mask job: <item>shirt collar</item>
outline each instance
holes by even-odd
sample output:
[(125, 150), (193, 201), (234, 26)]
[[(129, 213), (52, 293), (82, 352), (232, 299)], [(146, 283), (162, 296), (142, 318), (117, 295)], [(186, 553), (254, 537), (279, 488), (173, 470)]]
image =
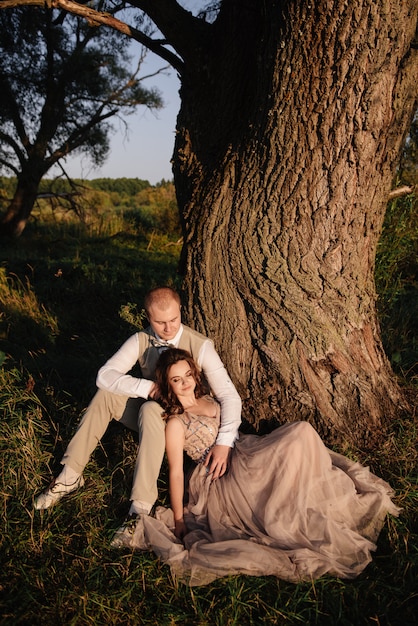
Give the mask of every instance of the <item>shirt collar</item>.
[[(183, 324), (180, 324), (179, 330), (178, 331), (174, 338), (171, 339), (166, 342), (176, 347), (178, 347), (179, 342), (184, 329)], [(161, 339), (161, 337), (156, 333), (154, 333), (157, 340), (163, 342), (166, 340)]]

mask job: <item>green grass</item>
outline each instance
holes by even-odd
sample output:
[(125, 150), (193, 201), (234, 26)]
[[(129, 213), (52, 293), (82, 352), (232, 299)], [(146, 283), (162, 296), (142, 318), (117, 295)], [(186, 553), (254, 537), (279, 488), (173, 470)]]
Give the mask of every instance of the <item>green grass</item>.
[[(0, 270), (0, 405), (1, 522), (0, 625), (158, 625), (228, 626), (265, 625), (411, 626), (416, 623), (418, 594), (417, 583), (417, 414), (394, 425), (393, 432), (378, 451), (364, 461), (396, 489), (396, 502), (404, 508), (399, 519), (390, 518), (381, 533), (373, 561), (355, 581), (342, 581), (331, 577), (296, 585), (270, 577), (234, 577), (221, 579), (205, 587), (191, 588), (175, 584), (167, 568), (151, 553), (121, 552), (110, 548), (110, 539), (126, 513), (136, 448), (135, 438), (117, 424), (112, 424), (85, 471), (86, 487), (46, 512), (33, 511), (33, 498), (56, 472), (63, 452), (77, 424), (80, 412), (92, 396), (97, 369), (133, 331), (141, 313), (134, 308), (152, 285), (177, 282), (178, 232), (170, 238), (155, 231), (147, 232), (131, 223), (99, 231), (73, 224), (66, 229), (63, 224), (31, 227), (18, 242), (3, 243)], [(160, 475), (160, 501), (167, 503), (166, 470)], [(389, 329), (391, 321), (389, 308), (384, 311)], [(411, 385), (411, 399), (417, 396)]]
[(418, 195), (410, 195), (392, 201), (387, 209), (383, 231), (378, 247), (375, 276), (379, 297), (377, 303), (382, 325), (382, 338), (386, 351), (397, 374), (406, 380), (418, 380), (418, 210)]

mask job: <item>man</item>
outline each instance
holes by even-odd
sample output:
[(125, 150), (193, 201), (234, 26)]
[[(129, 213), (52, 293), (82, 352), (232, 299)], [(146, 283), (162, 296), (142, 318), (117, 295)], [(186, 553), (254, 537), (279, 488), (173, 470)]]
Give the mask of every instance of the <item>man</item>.
[[(211, 390), (221, 404), (221, 425), (216, 443), (205, 461), (214, 479), (223, 475), (227, 468), (229, 452), (238, 436), (238, 429), (241, 422), (241, 400), (214, 347), (213, 342), (203, 335), (182, 324), (180, 296), (171, 287), (159, 287), (150, 291), (145, 297), (144, 306), (150, 326), (144, 330), (133, 334), (98, 372), (97, 381), (98, 390), (86, 411), (75, 434), (69, 444), (62, 460), (63, 470), (48, 488), (35, 499), (35, 509), (46, 509), (84, 484), (82, 473), (92, 453), (104, 434), (112, 418), (119, 421), (139, 434), (139, 444), (131, 494), (131, 504), (127, 520), (117, 532), (111, 545), (117, 546), (128, 545), (138, 516), (149, 514), (158, 496), (157, 481), (165, 450), (164, 424), (161, 406), (153, 399), (158, 392), (154, 381), (155, 367), (160, 354), (169, 345), (188, 350), (196, 361), (208, 383)], [(129, 374), (137, 360), (140, 366), (141, 378), (137, 378)]]

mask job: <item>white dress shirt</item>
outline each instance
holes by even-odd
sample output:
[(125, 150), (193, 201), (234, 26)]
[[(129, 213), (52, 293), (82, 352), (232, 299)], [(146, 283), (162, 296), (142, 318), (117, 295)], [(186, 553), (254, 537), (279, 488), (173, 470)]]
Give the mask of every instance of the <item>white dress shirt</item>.
[[(227, 445), (232, 447), (238, 436), (238, 429), (241, 422), (241, 400), (221, 360), (214, 347), (213, 342), (208, 339), (202, 344), (196, 361), (199, 367), (204, 374), (214, 395), (221, 405), (221, 424), (216, 442), (219, 445)], [(121, 347), (100, 369), (97, 376), (96, 383), (99, 388), (117, 394), (135, 397), (148, 398), (153, 385), (153, 381), (135, 377), (128, 374), (138, 360), (139, 352), (139, 343), (138, 332), (128, 338)], [(169, 341), (170, 346), (177, 347), (183, 331), (183, 325), (181, 324), (178, 332), (174, 338)]]

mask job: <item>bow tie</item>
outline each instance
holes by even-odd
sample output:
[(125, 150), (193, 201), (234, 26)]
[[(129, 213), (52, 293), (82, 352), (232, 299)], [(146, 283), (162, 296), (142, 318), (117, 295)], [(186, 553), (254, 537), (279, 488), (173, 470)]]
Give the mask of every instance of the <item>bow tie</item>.
[(154, 347), (158, 349), (165, 348), (175, 348), (175, 346), (167, 341), (159, 340), (154, 337), (150, 336), (150, 341), (153, 346)]

